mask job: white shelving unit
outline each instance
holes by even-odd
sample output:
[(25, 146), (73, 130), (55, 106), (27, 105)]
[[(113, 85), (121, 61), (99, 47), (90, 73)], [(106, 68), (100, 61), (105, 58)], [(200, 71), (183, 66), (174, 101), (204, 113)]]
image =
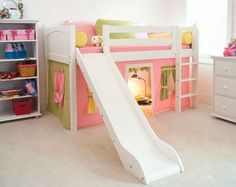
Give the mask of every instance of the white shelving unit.
[[(38, 52), (38, 45), (37, 20), (26, 20), (22, 19), (16, 20), (4, 19), (0, 20), (0, 30), (11, 29), (35, 29), (35, 36), (36, 36), (34, 40), (16, 40), (0, 41), (0, 72), (16, 71), (16, 67), (17, 63), (24, 61), (24, 58), (18, 59), (7, 59), (4, 54), (6, 44), (13, 42), (20, 42), (25, 44), (27, 51), (27, 57), (28, 57), (37, 64), (37, 74), (32, 77), (17, 77), (13, 79), (4, 79), (0, 80), (0, 89), (9, 88), (24, 88), (24, 80), (33, 79), (36, 81), (37, 87), (37, 96), (26, 95), (17, 97), (9, 98), (0, 98), (0, 122), (4, 122), (7, 121), (20, 119), (41, 116), (40, 110), (39, 83), (39, 75)], [(12, 108), (12, 101), (15, 100), (25, 99), (26, 98), (32, 99), (33, 104), (32, 113), (24, 115), (15, 115)]]

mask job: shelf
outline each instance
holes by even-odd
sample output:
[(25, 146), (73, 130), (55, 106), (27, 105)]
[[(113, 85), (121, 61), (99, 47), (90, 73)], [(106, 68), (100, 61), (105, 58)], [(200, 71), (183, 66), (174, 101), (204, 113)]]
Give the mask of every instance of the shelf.
[(0, 102), (3, 101), (7, 101), (19, 99), (29, 98), (36, 97), (38, 96), (26, 95), (25, 96), (21, 96), (10, 98), (0, 98)]
[(36, 42), (36, 40), (7, 40), (5, 41), (0, 41), (0, 43), (13, 43), (22, 42), (20, 43), (25, 42)]
[(0, 122), (8, 121), (13, 120), (22, 119), (32, 117), (37, 117), (41, 116), (41, 113), (36, 111), (33, 112), (29, 114), (23, 115), (17, 115), (12, 111), (3, 111), (5, 112), (0, 112)]
[[(23, 29), (34, 29), (36, 37), (32, 37), (28, 40), (24, 40), (27, 38), (16, 38), (16, 40), (11, 40), (14, 38), (4, 38), (9, 40), (0, 41), (0, 67), (2, 71), (7, 72), (17, 69), (17, 64), (25, 61), (26, 58), (28, 58), (35, 64), (39, 67), (38, 54), (38, 40), (37, 35), (38, 31), (37, 26), (38, 20), (18, 19), (0, 19), (0, 30)], [(6, 98), (2, 96), (3, 98), (0, 97), (0, 122), (8, 121), (39, 116), (41, 115), (40, 110), (39, 93), (40, 95), (39, 79), (39, 75), (33, 75), (35, 76), (27, 77), (21, 77), (19, 76), (15, 78), (11, 79), (0, 79), (0, 86), (2, 90), (6, 90), (10, 87), (13, 89), (21, 88), (24, 89), (24, 80), (32, 79), (36, 82), (37, 95), (33, 96), (28, 94), (23, 96), (17, 96), (10, 98)], [(9, 43), (24, 43), (27, 50), (27, 57), (25, 58), (12, 59), (8, 59), (5, 54), (5, 46)], [(27, 98), (32, 101), (32, 105), (33, 111), (31, 114), (21, 115), (15, 115), (12, 109), (12, 101), (17, 101), (21, 99), (23, 100)]]
[(30, 20), (26, 19), (28, 20), (24, 19), (0, 19), (0, 23), (6, 23), (21, 24), (35, 24), (39, 21), (37, 20)]
[(31, 79), (35, 79), (39, 78), (36, 76), (32, 76), (34, 77), (19, 77), (11, 79), (0, 79), (0, 82), (4, 82), (13, 81), (24, 80)]
[[(21, 58), (19, 59), (0, 59), (0, 62), (18, 62), (26, 60), (25, 59), (25, 58)], [(26, 57), (26, 58), (30, 58), (30, 60), (37, 60), (37, 58), (33, 57)]]

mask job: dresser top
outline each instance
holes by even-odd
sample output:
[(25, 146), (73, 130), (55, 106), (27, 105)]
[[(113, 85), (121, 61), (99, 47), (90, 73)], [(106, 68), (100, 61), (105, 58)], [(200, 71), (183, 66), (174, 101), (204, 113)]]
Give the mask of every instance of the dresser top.
[(236, 62), (236, 56), (226, 56), (228, 57), (220, 56), (211, 56), (214, 60), (225, 61), (231, 61)]

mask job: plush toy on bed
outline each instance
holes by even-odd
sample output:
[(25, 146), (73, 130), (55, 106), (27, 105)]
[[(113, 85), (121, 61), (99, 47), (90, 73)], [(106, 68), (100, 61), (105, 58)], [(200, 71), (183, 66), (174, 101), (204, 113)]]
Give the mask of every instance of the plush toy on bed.
[(94, 46), (99, 47), (103, 46), (103, 37), (99, 35), (96, 35), (91, 38), (91, 42), (93, 45)]

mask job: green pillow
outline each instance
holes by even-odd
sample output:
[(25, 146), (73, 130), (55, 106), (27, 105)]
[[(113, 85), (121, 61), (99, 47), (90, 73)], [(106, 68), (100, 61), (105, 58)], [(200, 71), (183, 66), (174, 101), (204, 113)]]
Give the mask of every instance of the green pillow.
[[(98, 19), (96, 22), (95, 27), (97, 36), (98, 35), (103, 35), (102, 29), (103, 25), (118, 26), (131, 26), (132, 24), (132, 22), (130, 21), (114, 20), (108, 20), (102, 19)], [(133, 33), (112, 33), (110, 37), (112, 39), (126, 39), (135, 38), (135, 34)]]

